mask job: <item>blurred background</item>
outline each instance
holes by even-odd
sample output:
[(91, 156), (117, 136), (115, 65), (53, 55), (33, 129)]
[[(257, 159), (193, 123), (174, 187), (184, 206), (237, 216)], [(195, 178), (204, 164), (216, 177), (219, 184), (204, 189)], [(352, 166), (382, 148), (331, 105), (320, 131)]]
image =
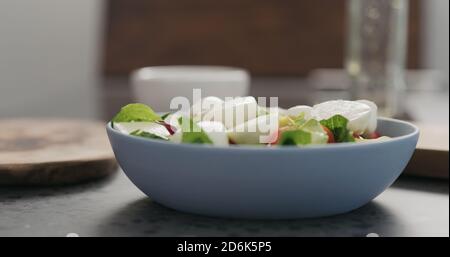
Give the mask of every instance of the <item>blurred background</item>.
[[(271, 0), (267, 1), (245, 0), (212, 1), (204, 0), (181, 1), (171, 0), (42, 0), (0, 0), (0, 117), (37, 117), (42, 116), (99, 119), (109, 119), (120, 106), (132, 100), (128, 77), (131, 71), (144, 66), (165, 65), (222, 65), (246, 68), (252, 74), (251, 94), (257, 96), (279, 96), (281, 107), (304, 103), (309, 104), (329, 98), (345, 98), (350, 82), (345, 71), (349, 28), (349, 1), (307, 0)], [(401, 101), (414, 102), (414, 107), (406, 108), (410, 118), (448, 125), (449, 51), (449, 0), (410, 0), (407, 16), (406, 89), (409, 94)]]

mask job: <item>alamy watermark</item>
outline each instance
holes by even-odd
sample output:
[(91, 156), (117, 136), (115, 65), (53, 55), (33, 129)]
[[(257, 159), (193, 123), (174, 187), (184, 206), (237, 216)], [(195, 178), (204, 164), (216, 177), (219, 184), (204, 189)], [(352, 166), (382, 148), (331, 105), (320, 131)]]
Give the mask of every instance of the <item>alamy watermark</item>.
[[(226, 97), (222, 101), (215, 97), (203, 98), (201, 89), (193, 89), (192, 102), (186, 97), (182, 96), (178, 96), (173, 98), (170, 103), (170, 109), (176, 113), (171, 116), (170, 124), (178, 123), (178, 119), (183, 116), (188, 116), (195, 122), (219, 122), (223, 124), (228, 132), (244, 133), (245, 132), (257, 132), (260, 138), (260, 143), (270, 143), (277, 139), (279, 110), (278, 107), (278, 97), (257, 97), (256, 99), (252, 97)], [(221, 126), (206, 126), (201, 128), (198, 126), (189, 126), (192, 124), (182, 124), (183, 131), (198, 132), (202, 130), (206, 132), (220, 132)]]

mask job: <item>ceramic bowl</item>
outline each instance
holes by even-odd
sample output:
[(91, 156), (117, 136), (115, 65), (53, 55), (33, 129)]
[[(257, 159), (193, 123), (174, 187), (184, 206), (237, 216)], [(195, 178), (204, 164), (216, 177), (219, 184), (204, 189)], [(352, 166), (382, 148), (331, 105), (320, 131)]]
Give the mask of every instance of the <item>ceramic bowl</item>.
[(378, 122), (378, 132), (393, 139), (369, 143), (346, 143), (304, 147), (279, 147), (275, 148), (242, 146), (216, 147), (208, 145), (178, 144), (126, 135), (119, 132), (107, 125), (107, 131), (115, 156), (124, 172), (136, 186), (153, 200), (167, 207), (186, 212), (211, 216), (234, 218), (285, 219), (326, 216), (348, 212), (366, 204), (379, 195), (393, 183), (402, 172), (414, 152), (419, 134), (418, 128), (412, 124), (399, 120), (380, 118)]
[(173, 99), (181, 96), (187, 98), (191, 104), (196, 100), (193, 97), (193, 89), (200, 89), (202, 94), (200, 98), (210, 96), (216, 96), (220, 98), (231, 97), (246, 96), (249, 92), (250, 76), (246, 70), (238, 68), (219, 66), (199, 66), (192, 65), (188, 66), (158, 66), (141, 68), (133, 72), (131, 76), (131, 82), (134, 99), (138, 102), (150, 105), (155, 111), (166, 112), (171, 110), (170, 104)]

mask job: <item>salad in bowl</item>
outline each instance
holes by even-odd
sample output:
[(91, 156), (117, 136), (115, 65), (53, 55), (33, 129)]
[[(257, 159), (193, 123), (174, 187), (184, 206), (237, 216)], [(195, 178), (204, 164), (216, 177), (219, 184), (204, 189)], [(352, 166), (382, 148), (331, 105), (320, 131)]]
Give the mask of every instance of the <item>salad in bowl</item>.
[(341, 143), (356, 143), (386, 140), (390, 137), (380, 135), (377, 131), (377, 107), (373, 102), (366, 100), (351, 101), (343, 100), (336, 100), (320, 103), (313, 106), (300, 105), (285, 109), (277, 107), (267, 107), (259, 105), (253, 96), (235, 98), (225, 101), (216, 97), (206, 97), (195, 103), (187, 110), (161, 115), (153, 111), (151, 107), (140, 103), (134, 103), (124, 106), (111, 121), (112, 127), (120, 132), (133, 136), (179, 143), (206, 144), (215, 146), (246, 145), (255, 145), (271, 147), (293, 146), (302, 147), (313, 145), (319, 145)]
[(337, 100), (320, 103), (313, 106), (300, 105), (285, 109), (258, 105), (254, 97), (245, 97), (224, 101), (215, 97), (206, 97), (180, 111), (166, 114), (157, 114), (147, 105), (135, 103), (124, 106), (106, 127), (112, 148), (118, 162), (126, 175), (137, 187), (154, 201), (172, 209), (192, 213), (219, 217), (273, 219), (315, 217), (333, 215), (350, 211), (362, 206), (376, 197), (392, 184), (401, 173), (413, 154), (419, 135), (417, 127), (405, 121), (377, 117), (377, 106), (368, 100), (353, 101)]

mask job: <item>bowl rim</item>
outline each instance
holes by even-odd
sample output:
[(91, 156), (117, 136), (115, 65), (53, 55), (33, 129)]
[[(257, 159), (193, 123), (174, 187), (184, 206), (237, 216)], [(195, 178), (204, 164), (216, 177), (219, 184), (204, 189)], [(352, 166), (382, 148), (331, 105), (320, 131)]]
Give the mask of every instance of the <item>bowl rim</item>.
[(389, 122), (398, 123), (411, 127), (413, 131), (407, 134), (400, 136), (391, 138), (385, 141), (378, 141), (367, 143), (342, 143), (319, 145), (310, 145), (306, 147), (290, 146), (274, 147), (270, 147), (246, 145), (215, 146), (207, 144), (199, 144), (177, 143), (154, 139), (140, 137), (124, 134), (115, 129), (111, 125), (111, 121), (108, 122), (106, 126), (106, 130), (118, 137), (141, 143), (149, 143), (166, 147), (184, 148), (189, 150), (199, 150), (201, 149), (215, 151), (264, 151), (269, 152), (292, 151), (307, 151), (322, 150), (345, 149), (355, 149), (386, 144), (390, 144), (418, 136), (419, 132), (419, 128), (415, 125), (409, 122), (397, 119), (383, 117), (379, 117), (376, 119)]

